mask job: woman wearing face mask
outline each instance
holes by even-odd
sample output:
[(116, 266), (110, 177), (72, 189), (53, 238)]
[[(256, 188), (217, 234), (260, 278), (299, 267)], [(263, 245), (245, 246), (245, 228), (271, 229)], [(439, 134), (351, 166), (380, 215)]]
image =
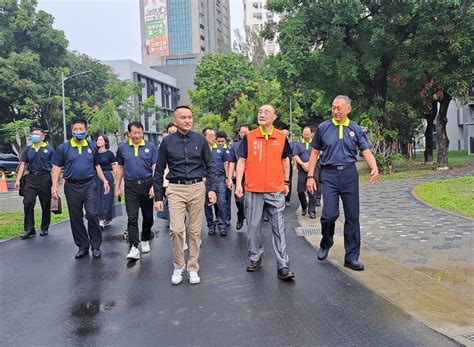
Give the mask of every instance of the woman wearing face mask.
[(22, 188), (24, 199), (24, 233), (20, 239), (26, 239), (36, 234), (34, 216), (34, 209), (37, 195), (39, 198), (42, 210), (42, 216), (40, 237), (48, 235), (48, 230), (51, 218), (50, 205), (51, 207), (51, 174), (52, 166), (51, 161), (55, 150), (44, 141), (45, 135), (43, 129), (34, 126), (31, 131), (31, 137), (32, 145), (23, 152), (20, 158), (21, 163), (19, 168), (15, 185), (15, 189), (20, 189), (20, 180), (25, 174), (25, 184)]
[(100, 226), (103, 228), (110, 225), (110, 223), (114, 216), (114, 198), (113, 194), (114, 190), (114, 179), (116, 164), (116, 158), (112, 151), (109, 150), (110, 146), (109, 140), (107, 136), (103, 134), (99, 134), (96, 139), (96, 143), (98, 150), (98, 162), (101, 167), (105, 177), (109, 183), (110, 189), (109, 193), (105, 194), (99, 178), (97, 183), (99, 222)]

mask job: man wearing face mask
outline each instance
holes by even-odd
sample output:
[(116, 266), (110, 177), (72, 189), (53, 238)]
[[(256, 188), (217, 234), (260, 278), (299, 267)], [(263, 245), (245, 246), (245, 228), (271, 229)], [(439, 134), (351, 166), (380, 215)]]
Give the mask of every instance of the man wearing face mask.
[[(99, 223), (97, 203), (97, 184), (95, 178), (96, 174), (103, 183), (105, 195), (109, 192), (109, 185), (98, 162), (98, 153), (97, 148), (94, 143), (87, 140), (87, 122), (83, 119), (76, 119), (72, 121), (72, 130), (73, 138), (69, 141), (64, 143), (59, 146), (52, 160), (53, 168), (52, 197), (59, 198), (58, 183), (61, 172), (61, 168), (63, 168), (65, 181), (64, 190), (66, 197), (70, 218), (70, 224), (75, 244), (79, 249), (76, 255), (76, 259), (82, 258), (88, 255), (90, 247), (94, 258), (100, 258), (101, 254), (100, 247), (102, 239)], [(83, 219), (83, 211), (84, 207), (86, 212), (85, 216), (88, 221), (88, 228), (86, 229)]]
[(20, 238), (24, 240), (36, 234), (34, 216), (34, 209), (36, 201), (36, 197), (39, 197), (42, 210), (42, 216), (40, 237), (48, 235), (48, 230), (51, 218), (51, 214), (50, 210), (51, 204), (51, 174), (52, 166), (51, 161), (54, 153), (54, 149), (44, 141), (45, 137), (44, 130), (39, 127), (34, 127), (31, 131), (31, 137), (32, 145), (22, 153), (20, 160), (20, 164), (15, 185), (15, 189), (20, 189), (20, 180), (25, 174), (25, 186), (23, 187), (24, 221), (24, 233)]

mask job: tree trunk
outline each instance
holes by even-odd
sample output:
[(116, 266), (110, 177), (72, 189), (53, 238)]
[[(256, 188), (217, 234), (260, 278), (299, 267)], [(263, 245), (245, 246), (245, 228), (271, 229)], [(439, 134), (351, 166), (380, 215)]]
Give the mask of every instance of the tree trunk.
[(437, 101), (432, 101), (431, 106), (431, 111), (425, 114), (424, 117), (427, 121), (427, 125), (425, 131), (425, 145), (424, 158), (425, 164), (430, 165), (433, 163), (433, 149), (434, 151), (433, 136), (434, 125), (433, 123), (436, 117), (437, 113)]
[(447, 113), (450, 102), (453, 98), (445, 91), (440, 101), (440, 107), (438, 115), (438, 120), (436, 126), (438, 145), (437, 170), (448, 170), (448, 158), (449, 140), (447, 135), (446, 126), (448, 121), (447, 117)]

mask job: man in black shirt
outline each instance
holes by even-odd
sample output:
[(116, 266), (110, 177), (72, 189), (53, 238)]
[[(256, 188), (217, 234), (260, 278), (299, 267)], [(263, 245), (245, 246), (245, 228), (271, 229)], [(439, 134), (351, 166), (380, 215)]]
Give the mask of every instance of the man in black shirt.
[(167, 165), (169, 170), (166, 178), (169, 182), (167, 190), (167, 195), (169, 206), (171, 235), (173, 250), (173, 260), (174, 270), (171, 280), (173, 284), (181, 284), (185, 263), (183, 247), (185, 230), (185, 223), (184, 223), (186, 212), (188, 213), (189, 251), (189, 256), (187, 268), (190, 284), (198, 284), (200, 280), (198, 273), (199, 267), (198, 261), (200, 248), (200, 242), (206, 187), (203, 178), (207, 178), (209, 189), (208, 198), (211, 205), (216, 202), (216, 190), (215, 186), (216, 178), (215, 170), (212, 164), (212, 155), (206, 140), (202, 134), (192, 131), (193, 117), (191, 109), (186, 106), (178, 106), (174, 112), (174, 123), (179, 131), (164, 138), (160, 147), (154, 178), (155, 200), (155, 209), (159, 212), (163, 211), (163, 187), (164, 171)]

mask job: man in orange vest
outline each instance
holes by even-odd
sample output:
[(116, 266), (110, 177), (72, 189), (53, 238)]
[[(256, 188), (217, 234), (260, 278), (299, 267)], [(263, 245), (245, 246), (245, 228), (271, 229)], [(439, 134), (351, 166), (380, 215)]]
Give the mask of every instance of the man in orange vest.
[(264, 252), (263, 241), (261, 234), (261, 223), (264, 207), (266, 208), (271, 221), (273, 246), (277, 259), (277, 278), (284, 280), (290, 280), (294, 278), (294, 273), (289, 271), (289, 259), (286, 248), (286, 239), (283, 212), (285, 208), (285, 197), (289, 191), (289, 179), (290, 171), (289, 158), (291, 154), (291, 148), (284, 134), (272, 126), (277, 116), (274, 106), (267, 104), (260, 108), (258, 114), (258, 128), (250, 132), (243, 138), (239, 151), (239, 159), (237, 163), (236, 176), (236, 186), (235, 195), (240, 199), (243, 195), (242, 179), (245, 173), (245, 198), (244, 202), (247, 227), (247, 239), (250, 261), (246, 271), (255, 273), (261, 265)]

